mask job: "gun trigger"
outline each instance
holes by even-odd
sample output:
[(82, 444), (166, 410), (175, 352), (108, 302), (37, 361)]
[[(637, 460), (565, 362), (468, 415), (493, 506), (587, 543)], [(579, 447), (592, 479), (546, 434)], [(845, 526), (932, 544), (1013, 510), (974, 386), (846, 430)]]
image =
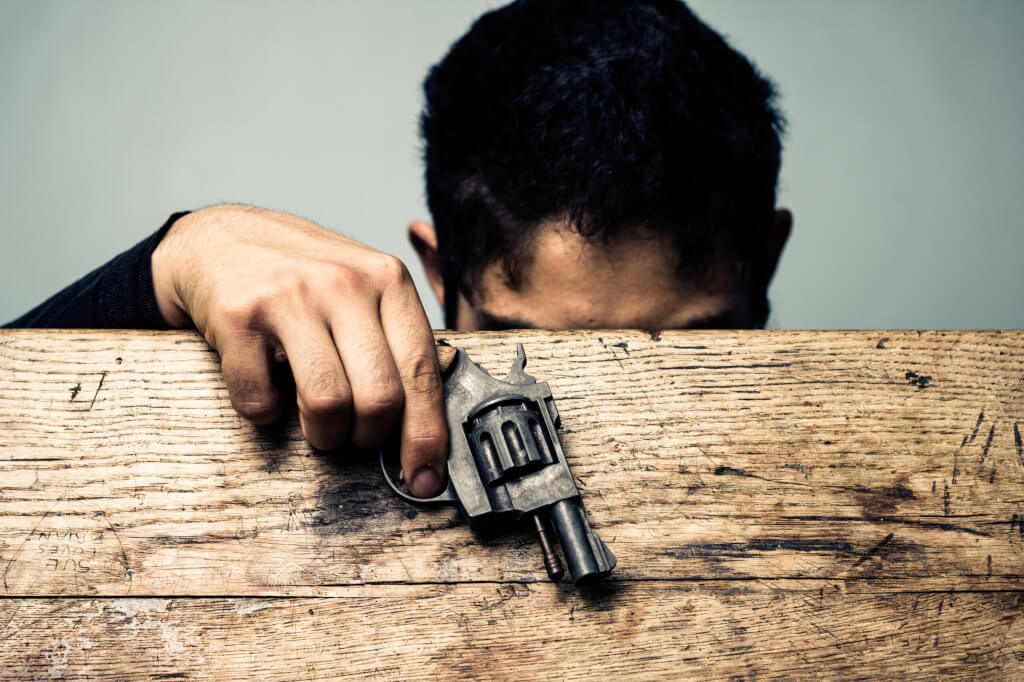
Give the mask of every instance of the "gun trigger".
[(409, 503), (426, 506), (458, 505), (458, 500), (452, 483), (449, 477), (447, 488), (443, 492), (433, 498), (422, 498), (416, 497), (401, 489), (400, 485), (404, 484), (404, 472), (400, 472), (397, 483), (392, 479), (387, 469), (385, 447), (380, 448), (380, 466), (382, 475), (386, 483), (396, 495)]

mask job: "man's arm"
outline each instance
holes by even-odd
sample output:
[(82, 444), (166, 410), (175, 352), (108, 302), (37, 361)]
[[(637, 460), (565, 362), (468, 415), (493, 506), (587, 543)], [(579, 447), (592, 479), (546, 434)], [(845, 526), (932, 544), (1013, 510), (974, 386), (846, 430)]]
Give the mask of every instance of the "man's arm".
[(397, 259), (295, 216), (250, 207), (226, 205), (176, 215), (157, 233), (8, 326), (196, 328), (219, 353), (231, 402), (238, 413), (258, 425), (275, 421), (285, 407), (272, 378), (273, 363), (287, 361), (294, 376), (300, 420), (305, 437), (318, 449), (332, 449), (350, 443), (363, 448), (377, 447), (396, 430), (401, 432), (401, 461), (412, 492), (425, 497), (441, 491), (448, 438), (439, 365), (431, 330), (407, 268)]

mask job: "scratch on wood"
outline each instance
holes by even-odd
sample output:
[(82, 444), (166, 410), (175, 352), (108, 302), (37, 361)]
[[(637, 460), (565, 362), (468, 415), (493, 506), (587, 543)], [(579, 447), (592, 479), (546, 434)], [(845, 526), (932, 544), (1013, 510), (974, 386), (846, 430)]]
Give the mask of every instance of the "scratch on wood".
[(33, 527), (29, 534), (27, 534), (10, 560), (4, 570), (2, 578), (5, 591), (9, 591), (7, 579), (8, 572), (15, 562), (26, 544), (30, 540), (44, 520), (48, 517), (53, 510), (65, 497), (67, 493), (63, 493), (40, 518)]
[(982, 449), (982, 454), (981, 461), (982, 465), (987, 457), (987, 456), (993, 441), (995, 428), (995, 424), (993, 423), (988, 434), (986, 441)]
[(88, 409), (91, 410), (95, 403), (97, 397), (102, 387), (104, 381), (108, 371), (103, 371), (100, 378), (97, 388), (92, 398)]
[(866, 553), (858, 559), (852, 567), (855, 568), (871, 558), (883, 547), (894, 537), (894, 533), (889, 533), (885, 538), (873, 547)]
[(122, 562), (125, 570), (125, 578), (129, 583), (128, 591), (131, 592), (132, 572), (127, 555), (122, 542), (116, 529), (109, 519), (108, 520), (104, 514), (104, 519), (109, 527), (118, 543), (120, 550)]
[(981, 410), (978, 416), (977, 421), (967, 443), (970, 443), (974, 441), (977, 435), (984, 418), (984, 410)]
[(984, 419), (984, 410), (980, 410), (978, 417), (974, 427), (972, 431), (969, 435), (965, 435), (958, 450), (954, 454), (954, 458), (952, 478), (952, 484), (956, 484), (959, 471), (958, 466), (958, 461), (960, 453), (966, 446), (974, 441)]
[(1014, 423), (1013, 432), (1014, 430), (1014, 441), (1018, 460), (1022, 468), (1024, 468), (1024, 441), (1021, 434), (1019, 423)]
[[(3, 628), (0, 630), (0, 634), (6, 632), (11, 623), (23, 605), (24, 601), (19, 599), (20, 600), (16, 600), (15, 607), (12, 611), (10, 616), (4, 624)], [(7, 636), (2, 639), (7, 639), (10, 635)]]
[(717, 476), (729, 475), (752, 478), (780, 485), (788, 485), (804, 487), (811, 487), (810, 484), (793, 481), (789, 481), (772, 479), (752, 474), (743, 469), (726, 466), (717, 466), (713, 473)]

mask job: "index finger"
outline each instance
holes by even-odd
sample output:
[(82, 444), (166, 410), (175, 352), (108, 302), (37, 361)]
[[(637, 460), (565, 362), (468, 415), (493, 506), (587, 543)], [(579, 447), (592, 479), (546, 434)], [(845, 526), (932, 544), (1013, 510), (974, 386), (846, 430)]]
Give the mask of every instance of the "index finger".
[(429, 497), (440, 493), (445, 483), (448, 438), (441, 373), (432, 331), (414, 286), (409, 280), (405, 285), (388, 292), (382, 297), (380, 305), (381, 323), (398, 371), (404, 394), (404, 407), (402, 416), (400, 456), (404, 475), (413, 494), (420, 497)]

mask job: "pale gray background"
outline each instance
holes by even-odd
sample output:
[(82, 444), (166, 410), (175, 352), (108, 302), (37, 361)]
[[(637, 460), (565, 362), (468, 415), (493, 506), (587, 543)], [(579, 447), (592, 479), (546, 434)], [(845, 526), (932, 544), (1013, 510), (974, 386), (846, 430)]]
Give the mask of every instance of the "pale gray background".
[[(404, 236), (408, 220), (425, 217), (417, 132), (421, 78), (480, 12), (501, 3), (481, 0), (336, 0), (331, 2), (0, 0), (0, 321), (9, 320), (154, 230), (173, 211), (229, 200), (292, 211), (403, 258), (411, 264), (434, 325), (443, 320)], [(695, 0), (692, 7), (778, 82), (789, 121), (779, 202), (795, 211), (795, 231), (773, 288), (773, 326), (805, 328), (1020, 328), (1024, 322), (1024, 232), (1021, 228), (1024, 100), (1024, 2), (948, 0)]]

